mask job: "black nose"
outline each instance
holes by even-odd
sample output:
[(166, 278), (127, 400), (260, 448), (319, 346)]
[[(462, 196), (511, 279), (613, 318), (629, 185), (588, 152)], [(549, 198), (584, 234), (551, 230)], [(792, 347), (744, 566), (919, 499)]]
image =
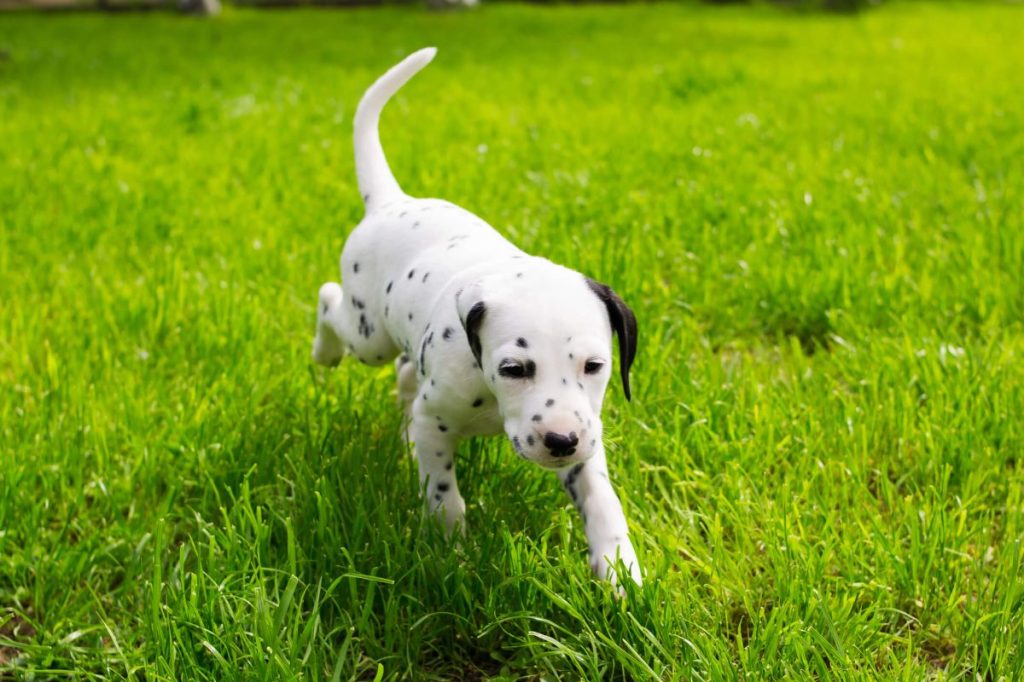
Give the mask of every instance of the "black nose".
[(568, 456), (575, 453), (575, 447), (579, 441), (576, 432), (573, 431), (566, 435), (550, 432), (546, 433), (543, 440), (545, 446), (551, 451), (552, 455), (559, 457)]

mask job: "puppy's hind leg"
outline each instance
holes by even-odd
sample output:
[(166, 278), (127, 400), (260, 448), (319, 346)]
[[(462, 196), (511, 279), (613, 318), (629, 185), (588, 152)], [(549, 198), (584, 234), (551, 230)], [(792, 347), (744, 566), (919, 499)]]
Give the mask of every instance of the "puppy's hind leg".
[(318, 300), (316, 333), (312, 348), (312, 358), (319, 364), (330, 366), (338, 365), (344, 355), (344, 344), (341, 332), (342, 328), (342, 305), (344, 297), (341, 285), (329, 281), (320, 287)]
[(403, 427), (406, 431), (406, 439), (410, 444), (412, 440), (410, 431), (413, 409), (413, 403), (417, 395), (418, 387), (415, 364), (406, 355), (402, 354), (395, 361), (395, 366), (397, 382), (398, 402), (403, 411)]

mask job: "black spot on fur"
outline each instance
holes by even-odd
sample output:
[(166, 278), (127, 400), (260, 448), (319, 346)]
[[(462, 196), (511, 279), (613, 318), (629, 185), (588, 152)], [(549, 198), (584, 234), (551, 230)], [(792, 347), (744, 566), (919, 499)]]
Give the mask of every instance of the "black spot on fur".
[(565, 480), (565, 483), (567, 487), (573, 486), (579, 474), (582, 470), (584, 466), (584, 463), (578, 463), (570, 470)]
[(412, 228), (415, 229), (419, 227), (420, 223), (419, 221), (415, 221), (412, 225)]
[(441, 492), (445, 492), (449, 490), (449, 483), (445, 482), (442, 482), (437, 484), (437, 490)]
[(567, 379), (563, 377), (562, 380), (561, 379), (563, 385), (568, 385), (568, 383)]
[(371, 195), (368, 193), (363, 195), (364, 203), (368, 203)]
[(568, 355), (569, 359), (574, 359), (574, 354), (570, 352)]
[(384, 311), (384, 313), (385, 317), (389, 316), (389, 307), (390, 306), (386, 305)]
[(576, 383), (581, 391), (584, 390), (584, 386), (579, 382)]
[(436, 454), (436, 456), (440, 457), (444, 456), (444, 452), (442, 451), (437, 451)]
[(438, 429), (439, 427), (439, 431), (443, 432), (447, 432), (448, 431), (448, 427), (447, 426), (443, 424), (439, 424)]
[(516, 278), (521, 278), (523, 277), (523, 273), (521, 272), (520, 272), (516, 274)]
[(358, 273), (359, 271), (359, 264), (358, 262), (354, 262), (353, 265), (353, 271), (354, 273)]
[(528, 445), (533, 446), (535, 441), (533, 436), (534, 435), (530, 434), (527, 437), (527, 441)]
[(365, 303), (353, 295), (351, 298), (352, 305), (356, 308), (360, 310), (365, 310)]
[(386, 294), (390, 294), (391, 291), (393, 286), (393, 281), (389, 282), (386, 288)]
[(413, 313), (411, 312), (409, 313), (408, 314), (408, 320), (411, 321), (413, 320)]
[(450, 327), (446, 327), (443, 332), (442, 337), (445, 341), (450, 340), (454, 332), (454, 329)]
[(406, 277), (411, 280), (415, 273), (415, 269), (411, 269)]
[(453, 465), (454, 464), (450, 461), (446, 463), (445, 468), (446, 471), (450, 471), (452, 469)]
[(472, 407), (477, 408), (483, 405), (484, 401), (483, 397), (479, 397), (472, 403)]
[(542, 416), (540, 414), (536, 414), (532, 416), (532, 421), (536, 422), (540, 422), (542, 420)]
[(545, 404), (547, 407), (551, 407), (554, 405), (555, 401), (552, 399), (548, 399)]
[(425, 273), (421, 281), (423, 283), (425, 283), (426, 282), (428, 278), (430, 273), (428, 272), (426, 273)]
[(516, 342), (516, 345), (521, 348), (528, 348), (528, 344), (525, 338), (519, 337)]
[(367, 321), (365, 313), (360, 313), (358, 329), (357, 330), (360, 335), (368, 339), (374, 333), (375, 329), (373, 325)]
[(512, 441), (514, 446), (517, 451), (521, 451), (521, 445), (518, 436), (513, 436)]
[(325, 303), (322, 308), (322, 313), (325, 314), (328, 312), (329, 308), (328, 304)]

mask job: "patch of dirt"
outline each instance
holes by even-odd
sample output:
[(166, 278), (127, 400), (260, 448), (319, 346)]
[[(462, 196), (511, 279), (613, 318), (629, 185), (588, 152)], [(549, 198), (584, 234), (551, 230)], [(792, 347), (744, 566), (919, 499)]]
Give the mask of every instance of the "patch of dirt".
[(32, 639), (36, 634), (35, 628), (27, 621), (17, 613), (9, 609), (4, 609), (0, 614), (0, 671), (11, 664), (20, 654), (20, 649), (5, 644), (5, 642), (26, 642)]

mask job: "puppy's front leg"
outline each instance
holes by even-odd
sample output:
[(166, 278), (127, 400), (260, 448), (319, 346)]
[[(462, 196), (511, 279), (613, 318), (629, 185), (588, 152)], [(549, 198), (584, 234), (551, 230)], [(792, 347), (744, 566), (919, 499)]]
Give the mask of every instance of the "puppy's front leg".
[(415, 408), (409, 432), (414, 445), (414, 452), (418, 461), (420, 485), (427, 503), (428, 510), (444, 519), (446, 531), (450, 534), (456, 525), (462, 525), (464, 518), (466, 505), (459, 491), (456, 476), (454, 460), (458, 439), (450, 434), (447, 426), (434, 417), (420, 413)]
[(615, 570), (616, 561), (621, 560), (626, 567), (631, 578), (639, 585), (642, 581), (639, 563), (628, 535), (628, 529), (621, 504), (609, 481), (603, 447), (599, 445), (597, 451), (588, 461), (559, 472), (563, 485), (581, 514), (589, 544), (591, 568), (598, 577), (609, 579), (614, 585), (620, 582)]

